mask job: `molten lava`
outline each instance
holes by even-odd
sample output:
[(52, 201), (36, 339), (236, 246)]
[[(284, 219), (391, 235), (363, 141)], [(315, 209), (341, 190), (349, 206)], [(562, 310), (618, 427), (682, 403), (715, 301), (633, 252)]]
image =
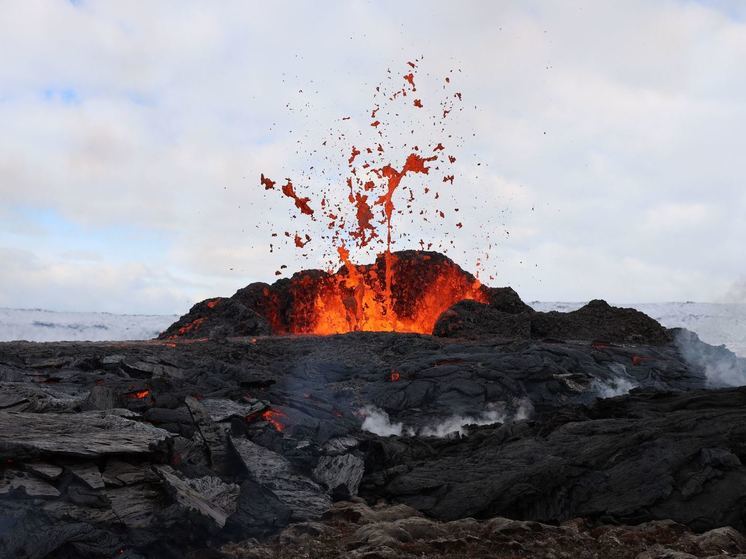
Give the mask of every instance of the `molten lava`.
[[(354, 331), (388, 331), (430, 333), (441, 313), (464, 298), (487, 303), (487, 291), (479, 281), (442, 255), (414, 251), (394, 252), (394, 217), (411, 215), (425, 223), (447, 223), (446, 214), (440, 206), (439, 184), (453, 184), (456, 175), (452, 167), (457, 158), (448, 152), (458, 145), (458, 136), (445, 131), (445, 118), (462, 100), (461, 94), (450, 90), (450, 78), (436, 87), (446, 96), (440, 102), (441, 111), (419, 110), (438, 104), (430, 100), (423, 102), (428, 86), (417, 87), (420, 58), (407, 62), (408, 68), (388, 84), (377, 87), (372, 110), (365, 110), (365, 122), (353, 145), (344, 131), (336, 131), (321, 144), (327, 147), (327, 140), (340, 139), (339, 152), (334, 156), (335, 168), (345, 167), (348, 174), (332, 181), (312, 181), (310, 171), (294, 185), (290, 178), (283, 186), (261, 173), (259, 184), (267, 191), (279, 192), (294, 203), (297, 222), (321, 227), (324, 231), (311, 236), (304, 231), (286, 235), (298, 250), (309, 251), (312, 239), (326, 239), (327, 271), (313, 270), (296, 274), (287, 282), (270, 286), (247, 302), (248, 306), (266, 318), (275, 333), (333, 334)], [(431, 119), (432, 130), (440, 136), (418, 144), (393, 136), (408, 111), (420, 119)], [(352, 262), (352, 250), (378, 252), (375, 264), (361, 265)], [(417, 197), (430, 195), (432, 202), (418, 213), (411, 206)], [(268, 411), (266, 420), (274, 422), (280, 412)], [(460, 230), (464, 223), (455, 219), (450, 226)], [(312, 185), (323, 190), (303, 195)], [(185, 324), (186, 333), (199, 325)], [(335, 273), (330, 272), (339, 262), (343, 266)], [(414, 181), (412, 175), (421, 175)]]
[(182, 327), (178, 330), (177, 334), (170, 338), (175, 339), (189, 333), (190, 332), (197, 329), (205, 322), (206, 318), (202, 317), (198, 318)]
[(140, 390), (142, 391), (138, 391), (127, 394), (127, 397), (131, 399), (143, 399), (147, 398), (150, 394), (150, 390)]
[(261, 418), (265, 421), (269, 423), (275, 430), (282, 433), (287, 426), (280, 420), (284, 418), (286, 419), (287, 415), (277, 410), (270, 409), (265, 411), (261, 414)]
[(479, 281), (442, 254), (417, 251), (405, 251), (380, 255), (374, 264), (363, 266), (353, 264), (344, 248), (340, 248), (340, 256), (345, 264), (335, 275), (319, 271), (308, 271), (295, 274), (289, 281), (283, 280), (261, 292), (261, 304), (254, 306), (269, 322), (274, 332), (300, 334), (333, 334), (354, 331), (391, 331), (421, 333), (431, 333), (435, 323), (442, 312), (457, 302), (466, 299), (488, 303), (488, 290)]
[(317, 334), (331, 334), (352, 331), (389, 331), (431, 333), (440, 314), (450, 306), (463, 299), (472, 299), (487, 302), (479, 281), (466, 279), (452, 268), (445, 266), (439, 267), (430, 278), (413, 277), (397, 270), (394, 253), (385, 254), (385, 259), (394, 261), (391, 268), (386, 267), (385, 280), (381, 282), (380, 271), (373, 268), (351, 275), (343, 276), (320, 293), (315, 302), (315, 322), (309, 332)]

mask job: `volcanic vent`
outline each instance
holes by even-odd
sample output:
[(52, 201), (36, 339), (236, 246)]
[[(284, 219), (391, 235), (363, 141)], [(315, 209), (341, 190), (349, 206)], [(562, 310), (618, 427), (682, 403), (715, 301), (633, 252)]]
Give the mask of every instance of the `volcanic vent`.
[[(281, 201), (291, 211), (286, 231), (278, 230), (279, 223), (267, 221), (270, 253), (287, 246), (299, 256), (325, 268), (300, 271), (273, 284), (253, 283), (228, 298), (209, 299), (198, 304), (160, 335), (160, 339), (232, 337), (278, 334), (333, 334), (360, 331), (408, 332), (448, 337), (472, 338), (487, 335), (509, 339), (593, 339), (602, 341), (668, 343), (671, 338), (658, 323), (632, 309), (615, 309), (599, 300), (573, 313), (536, 313), (510, 288), (488, 288), (442, 253), (457, 247), (452, 234), (465, 235), (472, 218), (455, 200), (454, 179), (463, 174), (454, 167), (465, 138), (448, 124), (462, 109), (462, 93), (454, 89), (452, 70), (445, 77), (418, 73), (421, 59), (414, 59), (401, 72), (389, 71), (387, 79), (375, 87), (372, 106), (362, 112), (360, 127), (347, 115), (328, 129), (319, 145), (313, 144), (307, 156), (307, 168), (282, 181), (274, 171), (258, 176), (257, 185), (263, 194)], [(483, 267), (493, 251), (495, 226), (487, 218), (470, 243), (480, 251), (474, 261), (477, 274), (495, 280)], [(394, 251), (395, 246), (419, 246), (422, 250)], [(373, 264), (359, 265), (352, 260), (374, 260)], [(285, 263), (274, 274), (282, 276)]]
[[(258, 183), (262, 193), (289, 204), (291, 230), (276, 230), (277, 224), (266, 222), (271, 236), (270, 253), (287, 245), (299, 257), (316, 259), (309, 267), (323, 263), (324, 269), (305, 270), (271, 284), (253, 283), (227, 299), (212, 299), (195, 305), (190, 312), (162, 334), (161, 338), (256, 335), (261, 334), (332, 334), (359, 331), (393, 331), (431, 334), (441, 314), (460, 301), (494, 305), (495, 294), (500, 292), (500, 312), (517, 313), (529, 310), (512, 290), (491, 290), (441, 252), (457, 247), (452, 236), (470, 222), (455, 200), (456, 154), (463, 143), (463, 136), (447, 128), (455, 113), (461, 112), (462, 93), (453, 89), (452, 71), (446, 76), (418, 75), (419, 59), (407, 62), (406, 71), (388, 73), (388, 78), (375, 89), (372, 106), (361, 114), (361, 126), (351, 125), (349, 115), (329, 129), (320, 145), (314, 145), (308, 155), (308, 168), (283, 184), (274, 172), (260, 175)], [(481, 229), (485, 242), (473, 243), (487, 251), (475, 259), (478, 275), (494, 244), (488, 239), (493, 228), (487, 222)], [(419, 246), (421, 250), (394, 251), (398, 243)], [(352, 260), (374, 260), (373, 264), (359, 265)], [(428, 231), (427, 240), (410, 236)], [(428, 86), (415, 85), (420, 76)], [(286, 264), (274, 273), (280, 277)], [(431, 93), (423, 104), (425, 90)]]
[[(488, 288), (446, 256), (435, 252), (415, 251), (402, 251), (379, 256), (373, 264), (364, 266), (348, 264), (332, 274), (319, 270), (307, 270), (296, 273), (291, 278), (278, 280), (274, 284), (254, 283), (240, 290), (230, 298), (211, 299), (198, 303), (184, 316), (161, 335), (161, 339), (186, 337), (191, 338), (206, 337), (215, 331), (234, 336), (265, 334), (331, 334), (358, 331), (387, 331), (431, 333), (440, 315), (457, 302), (468, 299), (488, 304), (499, 297), (513, 302), (513, 312), (520, 312), (528, 309), (512, 290)], [(386, 257), (391, 261), (390, 294), (386, 289)]]

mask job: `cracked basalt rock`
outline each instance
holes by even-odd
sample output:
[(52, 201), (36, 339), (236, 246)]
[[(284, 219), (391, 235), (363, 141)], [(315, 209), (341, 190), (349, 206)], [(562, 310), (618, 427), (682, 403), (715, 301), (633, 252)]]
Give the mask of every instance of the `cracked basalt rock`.
[(624, 397), (598, 401), (594, 406), (565, 411), (565, 417), (538, 417), (532, 422), (475, 428), (467, 438), (435, 440), (425, 444), (408, 444), (396, 438), (376, 440), (369, 454), (361, 495), (379, 496), (414, 507), (433, 517), (446, 520), (497, 515), (556, 523), (576, 517), (601, 518), (618, 522), (635, 522), (644, 519), (672, 519), (699, 531), (727, 525), (746, 530), (741, 506), (746, 500), (746, 469), (741, 460), (746, 457), (746, 388), (715, 391), (698, 391), (662, 396), (653, 392), (641, 392)]
[(45, 456), (65, 456), (81, 458), (114, 455), (153, 454), (163, 448), (170, 435), (165, 431), (137, 421), (101, 412), (85, 412), (72, 415), (51, 413), (41, 414), (0, 412), (0, 459), (27, 459)]
[[(572, 557), (580, 557), (581, 543), (604, 557), (633, 557), (645, 551), (717, 555), (716, 546), (738, 552), (743, 524), (746, 397), (741, 389), (711, 390), (708, 354), (739, 368), (740, 361), (706, 344), (622, 342), (492, 335), (448, 337), (411, 334), (359, 332), (336, 336), (272, 336), (100, 343), (0, 343), (0, 556), (37, 559), (226, 557), (237, 541), (260, 539), (240, 552), (328, 556), (476, 556), (490, 548), (536, 557), (541, 539), (556, 543)], [(500, 312), (517, 318), (529, 314), (508, 290), (495, 295)], [(400, 428), (401, 436), (376, 435), (368, 420), (371, 410)], [(459, 433), (446, 438), (427, 437), (443, 424)], [(642, 523), (649, 528), (616, 530), (612, 523)], [(676, 519), (675, 529), (656, 529), (664, 519)], [(700, 360), (683, 351), (694, 347)], [(614, 538), (628, 546), (625, 556)]]
[(292, 519), (297, 520), (305, 520), (320, 517), (323, 512), (327, 510), (331, 503), (330, 499), (319, 485), (308, 477), (294, 470), (291, 462), (281, 455), (246, 439), (232, 438), (231, 442), (236, 452), (252, 478), (264, 488), (269, 490), (290, 510)]

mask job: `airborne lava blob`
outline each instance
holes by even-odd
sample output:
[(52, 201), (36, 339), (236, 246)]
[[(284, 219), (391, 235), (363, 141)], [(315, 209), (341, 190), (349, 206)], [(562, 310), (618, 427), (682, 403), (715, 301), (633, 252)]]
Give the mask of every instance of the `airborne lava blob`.
[[(290, 281), (294, 299), (292, 317), (266, 316), (277, 332), (329, 334), (356, 331), (396, 331), (430, 333), (439, 315), (450, 306), (463, 299), (487, 300), (480, 282), (447, 259), (434, 259), (426, 253), (401, 263), (394, 251), (396, 217), (407, 214), (421, 223), (445, 223), (446, 213), (438, 206), (442, 189), (451, 189), (456, 175), (453, 166), (456, 159), (450, 149), (460, 147), (461, 138), (445, 131), (449, 115), (460, 108), (462, 93), (451, 91), (451, 79), (441, 81), (441, 100), (423, 102), (425, 91), (417, 88), (419, 60), (407, 62), (407, 70), (397, 73), (389, 70), (388, 85), (377, 85), (368, 122), (362, 126), (355, 143), (349, 142), (345, 132), (332, 129), (321, 147), (337, 151), (326, 159), (338, 168), (346, 168), (346, 176), (340, 181), (304, 186), (301, 180), (286, 179), (286, 184), (278, 189), (277, 182), (262, 174), (259, 182), (265, 189), (280, 192), (293, 201), (296, 220), (305, 219), (308, 227), (321, 225), (326, 233), (310, 235), (306, 232), (285, 232), (285, 237), (294, 239), (296, 249), (313, 250), (312, 240), (319, 243), (328, 272), (296, 274)], [(408, 137), (393, 134), (409, 111), (424, 119), (435, 141), (413, 144)], [(352, 262), (351, 251), (363, 253), (371, 248), (377, 252), (376, 264), (364, 266)], [(429, 197), (429, 205), (417, 212), (413, 204), (418, 197)], [(442, 250), (450, 232), (443, 230), (438, 248)], [(337, 274), (331, 271), (341, 265)]]

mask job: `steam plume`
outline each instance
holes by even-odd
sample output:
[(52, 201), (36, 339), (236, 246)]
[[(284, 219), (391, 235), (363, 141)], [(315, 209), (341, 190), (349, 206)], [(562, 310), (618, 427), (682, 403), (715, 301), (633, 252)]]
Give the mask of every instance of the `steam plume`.
[(443, 437), (457, 433), (463, 436), (468, 425), (488, 425), (528, 419), (533, 414), (533, 406), (529, 398), (521, 398), (514, 401), (510, 411), (504, 402), (496, 402), (488, 403), (484, 411), (477, 415), (452, 415), (439, 422), (417, 429), (405, 426), (401, 423), (392, 423), (389, 416), (385, 411), (373, 406), (366, 406), (358, 412), (364, 418), (362, 429), (381, 436), (410, 436)]
[(675, 333), (675, 342), (684, 360), (691, 366), (702, 371), (706, 376), (708, 384), (712, 387), (739, 386), (746, 386), (746, 359), (738, 357), (724, 346), (713, 346), (702, 342), (695, 333), (685, 329), (677, 329)]

